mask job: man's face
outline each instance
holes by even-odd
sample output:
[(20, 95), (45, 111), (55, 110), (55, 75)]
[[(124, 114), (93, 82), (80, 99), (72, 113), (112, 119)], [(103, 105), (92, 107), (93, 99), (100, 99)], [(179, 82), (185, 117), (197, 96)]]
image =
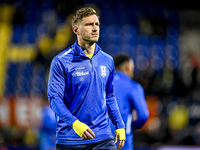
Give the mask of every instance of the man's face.
[(98, 17), (95, 15), (90, 15), (92, 16), (84, 17), (80, 23), (77, 28), (77, 33), (78, 39), (82, 41), (83, 42), (97, 42), (99, 38), (99, 33), (100, 27), (99, 29), (100, 23)]

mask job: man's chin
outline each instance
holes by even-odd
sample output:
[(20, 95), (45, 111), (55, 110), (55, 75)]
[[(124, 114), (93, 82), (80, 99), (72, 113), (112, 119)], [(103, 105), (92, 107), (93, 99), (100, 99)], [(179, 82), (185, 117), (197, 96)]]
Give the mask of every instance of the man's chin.
[(86, 41), (93, 43), (99, 42), (98, 41), (98, 39), (90, 39)]
[(98, 42), (99, 38), (97, 36), (96, 38), (92, 38), (91, 41)]
[(93, 40), (95, 43), (98, 42), (98, 38), (97, 40)]

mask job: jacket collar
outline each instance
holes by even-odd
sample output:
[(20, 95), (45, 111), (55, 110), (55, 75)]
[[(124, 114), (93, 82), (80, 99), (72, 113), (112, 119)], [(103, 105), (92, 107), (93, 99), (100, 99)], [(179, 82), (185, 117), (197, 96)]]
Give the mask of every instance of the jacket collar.
[[(82, 56), (85, 56), (86, 57), (85, 53), (83, 52), (82, 47), (81, 48), (78, 44), (78, 42), (76, 39), (76, 41), (72, 46), (72, 47), (75, 52), (76, 53)], [(95, 48), (94, 55), (98, 53), (98, 51), (102, 50), (101, 49), (95, 42)]]
[(121, 71), (117, 70), (115, 71), (115, 75), (120, 75), (118, 76), (122, 77), (126, 79), (130, 79), (129, 80), (131, 79), (128, 75)]

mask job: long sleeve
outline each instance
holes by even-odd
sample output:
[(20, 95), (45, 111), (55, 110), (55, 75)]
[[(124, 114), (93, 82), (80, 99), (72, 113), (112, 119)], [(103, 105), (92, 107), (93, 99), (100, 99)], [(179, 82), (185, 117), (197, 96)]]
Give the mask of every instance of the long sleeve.
[(141, 85), (140, 84), (136, 84), (135, 88), (134, 88), (131, 97), (132, 95), (132, 101), (134, 108), (135, 110), (136, 108), (137, 116), (137, 120), (133, 121), (132, 124), (132, 128), (135, 129), (140, 129), (144, 124), (147, 120), (149, 116), (149, 112), (146, 102), (144, 94), (144, 91)]
[(48, 85), (48, 96), (50, 105), (52, 109), (58, 117), (64, 121), (71, 126), (72, 126), (72, 124), (77, 118), (72, 115), (66, 106), (63, 101), (65, 86), (65, 70), (62, 68), (64, 68), (61, 63), (57, 60), (53, 60), (51, 64), (49, 76)]
[(106, 103), (108, 108), (108, 112), (109, 116), (112, 121), (113, 124), (115, 125), (116, 129), (121, 128), (125, 128), (125, 126), (120, 113), (116, 99), (114, 92), (114, 80), (113, 82), (114, 76), (114, 65), (113, 63), (113, 67), (110, 74), (108, 78), (108, 81), (106, 87)]

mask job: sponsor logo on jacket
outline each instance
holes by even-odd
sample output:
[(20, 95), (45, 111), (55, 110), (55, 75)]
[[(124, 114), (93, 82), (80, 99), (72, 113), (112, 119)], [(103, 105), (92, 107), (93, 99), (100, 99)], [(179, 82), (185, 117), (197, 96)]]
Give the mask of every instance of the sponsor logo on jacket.
[(73, 76), (82, 76), (89, 75), (89, 72), (85, 72), (81, 71), (82, 72), (77, 72), (73, 73)]

